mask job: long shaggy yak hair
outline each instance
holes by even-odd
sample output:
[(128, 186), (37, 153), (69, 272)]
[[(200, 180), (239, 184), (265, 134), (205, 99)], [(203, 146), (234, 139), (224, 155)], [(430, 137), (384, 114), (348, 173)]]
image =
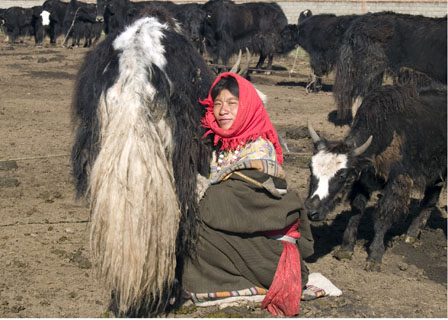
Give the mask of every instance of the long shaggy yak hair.
[(204, 128), (200, 128), (200, 120), (206, 111), (197, 100), (206, 97), (214, 77), (203, 60), (187, 40), (160, 17), (141, 17), (120, 33), (108, 37), (86, 56), (78, 75), (73, 102), (73, 112), (76, 129), (76, 137), (72, 152), (73, 173), (78, 197), (86, 196), (90, 202), (91, 218), (90, 240), (96, 268), (107, 289), (111, 292), (111, 308), (119, 316), (153, 316), (166, 311), (178, 302), (182, 293), (179, 287), (183, 256), (194, 253), (195, 242), (197, 235), (195, 226), (197, 205), (196, 184), (198, 174), (207, 175), (211, 145), (202, 138)]
[(374, 89), (382, 85), (383, 77), (386, 72), (400, 79), (402, 70), (412, 70), (424, 74), (434, 81), (434, 87), (447, 84), (447, 58), (446, 54), (447, 42), (447, 18), (433, 18), (388, 12), (371, 13), (355, 19), (346, 32), (336, 65), (337, 70), (333, 90), (337, 106), (337, 119), (329, 120), (337, 124), (346, 124), (350, 122), (364, 97)]

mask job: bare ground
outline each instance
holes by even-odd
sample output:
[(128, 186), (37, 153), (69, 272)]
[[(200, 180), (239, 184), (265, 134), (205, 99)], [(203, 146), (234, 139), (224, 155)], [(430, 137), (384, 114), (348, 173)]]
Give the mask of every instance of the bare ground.
[[(70, 120), (70, 105), (74, 82), (81, 60), (88, 49), (78, 48), (70, 50), (56, 46), (35, 47), (29, 39), (15, 46), (0, 43), (0, 271), (0, 317), (55, 317), (92, 318), (113, 316), (107, 309), (107, 294), (94, 277), (89, 258), (88, 227), (89, 212), (86, 204), (75, 200), (70, 170), (69, 155), (73, 139), (73, 131)], [(300, 318), (400, 317), (417, 318), (447, 317), (447, 198), (445, 189), (437, 209), (433, 212), (417, 243), (413, 245), (402, 242), (400, 238), (409, 222), (397, 224), (386, 239), (388, 247), (383, 260), (382, 272), (364, 272), (366, 249), (373, 237), (370, 215), (373, 209), (374, 201), (369, 204), (368, 213), (362, 222), (353, 259), (339, 262), (331, 255), (340, 243), (349, 214), (347, 205), (340, 206), (328, 221), (313, 223), (316, 254), (308, 261), (309, 271), (322, 273), (343, 291), (343, 295), (302, 302)], [(291, 152), (301, 154), (287, 156), (285, 167), (291, 187), (306, 197), (309, 174), (308, 163), (312, 147), (304, 127), (309, 118), (318, 132), (330, 139), (343, 137), (348, 128), (335, 127), (327, 121), (327, 114), (335, 108), (331, 90), (332, 78), (324, 78), (324, 90), (316, 94), (305, 94), (305, 85), (310, 71), (306, 57), (301, 53), (293, 73), (288, 74), (294, 62), (294, 55), (275, 60), (275, 69), (273, 75), (257, 74), (252, 76), (253, 83), (269, 97), (268, 111), (277, 130), (287, 142)], [(203, 308), (187, 307), (168, 317), (271, 317), (255, 303), (244, 306), (219, 309), (215, 307)], [(414, 200), (411, 205), (411, 217), (418, 203)]]

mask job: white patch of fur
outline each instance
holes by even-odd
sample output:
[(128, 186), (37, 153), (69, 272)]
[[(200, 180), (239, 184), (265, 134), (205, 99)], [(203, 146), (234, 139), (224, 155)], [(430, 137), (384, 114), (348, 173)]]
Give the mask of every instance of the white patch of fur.
[(183, 27), (182, 25), (177, 19), (173, 18), (173, 19), (175, 23), (174, 31), (177, 33), (182, 34), (184, 33)]
[(137, 302), (144, 294), (161, 292), (166, 285), (171, 285), (174, 280), (175, 261), (175, 243), (181, 214), (175, 188), (171, 156), (173, 147), (171, 127), (166, 123), (166, 106), (160, 104), (154, 105), (153, 101), (156, 90), (147, 80), (151, 75), (151, 64), (155, 64), (163, 71), (166, 64), (162, 43), (163, 31), (168, 26), (160, 24), (155, 18), (143, 18), (132, 25), (116, 38), (113, 44), (114, 48), (121, 51), (119, 58), (119, 75), (114, 85), (102, 94), (98, 106), (98, 114), (100, 121), (100, 151), (92, 169), (90, 185), (91, 197), (91, 228), (90, 232), (91, 246), (99, 275), (103, 279), (107, 289), (117, 291), (120, 299), (119, 310), (125, 312)]
[(40, 15), (42, 18), (42, 25), (44, 26), (48, 26), (50, 23), (50, 12), (49, 12), (45, 10), (43, 10)]
[(210, 179), (207, 178), (198, 173), (197, 176), (197, 187), (196, 185), (197, 200), (198, 204), (201, 199), (202, 199), (205, 194), (207, 190), (210, 185)]
[(313, 175), (318, 179), (318, 187), (314, 193), (311, 198), (317, 195), (321, 200), (328, 196), (329, 192), (329, 182), (334, 175), (341, 169), (347, 168), (347, 155), (343, 154), (339, 154), (331, 153), (325, 151), (321, 151), (312, 157), (311, 163)]

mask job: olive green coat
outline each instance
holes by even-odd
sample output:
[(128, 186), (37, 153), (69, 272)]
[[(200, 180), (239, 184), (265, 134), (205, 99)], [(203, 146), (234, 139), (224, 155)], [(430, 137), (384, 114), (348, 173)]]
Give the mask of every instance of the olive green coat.
[(240, 290), (255, 286), (262, 287), (268, 289), (272, 281), (283, 247), (282, 241), (272, 239), (261, 234), (262, 231), (280, 230), (300, 219), (299, 229), (301, 236), (297, 244), (302, 261), (302, 287), (307, 283), (308, 275), (308, 270), (303, 260), (313, 254), (313, 240), (309, 223), (300, 198), (295, 192), (289, 192), (281, 196), (270, 188), (266, 188), (260, 185), (270, 179), (278, 189), (286, 189), (286, 181), (266, 174), (254, 169), (239, 170), (254, 183), (234, 173), (226, 180), (210, 186), (200, 203), (199, 222), (199, 237), (197, 245), (197, 256), (189, 259), (185, 262), (182, 284), (185, 289), (191, 292), (198, 293)]

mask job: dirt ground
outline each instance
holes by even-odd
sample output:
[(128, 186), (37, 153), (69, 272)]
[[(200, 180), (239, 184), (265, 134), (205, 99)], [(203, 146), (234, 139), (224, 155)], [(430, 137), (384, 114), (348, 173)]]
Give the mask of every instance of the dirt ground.
[[(73, 139), (73, 131), (70, 120), (70, 104), (76, 73), (87, 50), (83, 48), (67, 49), (58, 45), (36, 48), (31, 40), (25, 40), (24, 44), (10, 45), (0, 42), (0, 317), (57, 317), (84, 318), (113, 317), (107, 310), (107, 294), (94, 277), (89, 259), (88, 226), (89, 213), (86, 203), (75, 201), (70, 169), (69, 155)], [(340, 243), (348, 216), (347, 206), (340, 206), (328, 221), (313, 223), (316, 253), (307, 263), (311, 272), (320, 272), (344, 292), (341, 297), (326, 297), (301, 303), (301, 318), (326, 318), (389, 317), (422, 318), (447, 317), (447, 197), (444, 189), (438, 210), (434, 210), (419, 242), (414, 245), (404, 243), (399, 239), (409, 221), (395, 225), (387, 238), (388, 247), (383, 259), (382, 272), (364, 272), (366, 249), (373, 237), (370, 215), (375, 201), (369, 203), (368, 213), (362, 222), (353, 259), (348, 261), (337, 261), (332, 255)], [(251, 76), (255, 86), (269, 96), (268, 110), (275, 127), (288, 144), (291, 154), (286, 157), (285, 165), (290, 186), (306, 198), (309, 174), (308, 163), (313, 147), (304, 128), (308, 119), (312, 121), (314, 128), (324, 136), (331, 139), (342, 138), (348, 129), (334, 126), (327, 121), (327, 114), (335, 108), (331, 90), (332, 78), (324, 78), (324, 90), (316, 94), (305, 94), (305, 84), (310, 72), (306, 56), (301, 52), (293, 73), (289, 73), (294, 63), (294, 55), (276, 60), (273, 75), (257, 74)], [(168, 317), (270, 317), (270, 313), (260, 310), (260, 305), (250, 304), (246, 306), (222, 309), (188, 307)], [(411, 216), (417, 204), (414, 200), (411, 205)]]

